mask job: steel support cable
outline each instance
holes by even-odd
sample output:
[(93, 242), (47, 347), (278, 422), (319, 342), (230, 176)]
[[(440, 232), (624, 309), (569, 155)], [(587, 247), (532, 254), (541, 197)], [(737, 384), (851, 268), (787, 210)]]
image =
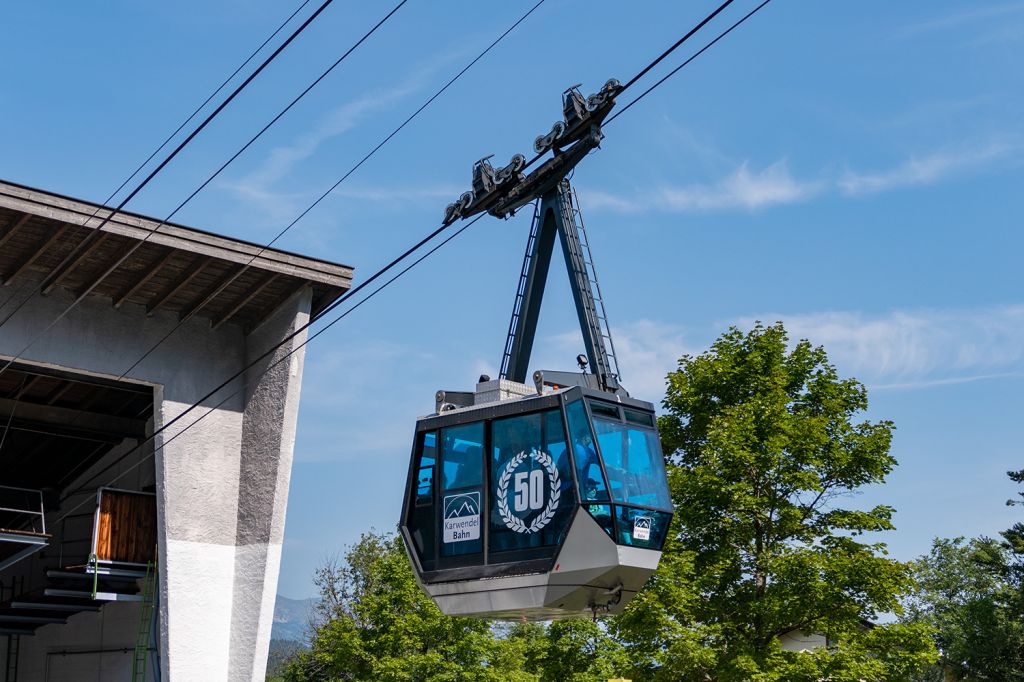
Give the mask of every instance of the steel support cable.
[[(74, 300), (51, 322), (25, 345), (13, 358), (0, 367), (0, 374), (7, 370), (16, 360), (81, 302), (85, 297), (140, 248), (201, 191), (248, 148), (253, 144), (274, 124), (360, 45), (368, 38), (409, 0), (401, 0), (394, 8), (294, 99), (266, 125), (212, 174), (142, 239), (117, 258), (100, 276), (95, 278), (90, 286), (77, 294)], [(103, 222), (90, 237), (95, 237), (101, 227), (115, 215), (134, 194), (123, 201)], [(194, 133), (176, 149), (175, 153), (196, 134)], [(332, 0), (326, 0), (317, 13), (327, 6)], [(273, 58), (285, 46), (281, 46), (269, 59)], [(164, 164), (148, 176), (148, 181)], [(306, 26), (314, 17), (310, 17), (300, 30)], [(223, 103), (211, 117), (223, 108)], [(248, 83), (255, 73), (241, 87)], [(83, 244), (90, 240), (88, 236)], [(81, 243), (76, 251), (82, 247)]]
[[(726, 0), (673, 44), (631, 78), (623, 87), (619, 94), (619, 96), (671, 54), (728, 7), (734, 0)], [(531, 166), (548, 152), (544, 152), (536, 155), (525, 164), (524, 169)]]
[[(540, 0), (510, 26), (403, 121), (317, 198), (244, 264), (244, 266), (219, 285), (207, 298), (215, 296), (229, 286), (248, 270), (252, 263), (279, 240), (344, 182), (422, 112), (543, 4), (546, 0)], [(202, 304), (195, 307), (118, 377), (122, 379), (161, 345), (183, 325), (200, 311)]]
[[(238, 86), (186, 138), (147, 175), (145, 179), (130, 192), (107, 217), (102, 220), (85, 239), (74, 248), (44, 279), (40, 286), (40, 292), (49, 287), (53, 277), (97, 239), (101, 229), (160, 172), (243, 90), (297, 37), (309, 26), (312, 22), (333, 0), (325, 0), (315, 12), (309, 17), (269, 56)], [(26, 298), (0, 325), (4, 323), (26, 303)], [(0, 372), (6, 370), (8, 363)], [(78, 303), (77, 299), (71, 307)]]
[[(85, 225), (95, 218), (114, 197), (150, 163), (154, 157), (168, 145), (206, 106), (218, 94), (227, 86), (242, 69), (252, 61), (256, 56), (311, 0), (304, 0), (300, 6), (279, 25), (277, 29), (271, 34), (171, 133), (166, 138), (101, 204), (85, 221)], [(0, 305), (0, 311), (12, 300), (18, 297), (27, 289), (35, 285), (30, 281), (25, 281), (16, 292)], [(60, 272), (81, 249), (77, 247), (50, 272)], [(0, 323), (0, 328), (29, 301), (23, 298), (19, 303)], [(52, 278), (48, 275), (47, 281), (40, 285), (40, 292), (53, 285), (48, 281)], [(105, 223), (101, 223), (97, 230)]]
[(674, 75), (738, 27), (768, 4), (772, 0), (763, 0), (762, 2), (703, 47), (645, 90), (605, 121), (605, 126), (609, 124)]
[[(269, 357), (287, 343), (306, 331), (329, 310), (325, 309), (322, 313), (312, 318), (252, 362), (148, 436), (87, 480), (84, 485), (64, 498), (62, 502), (85, 489), (94, 480), (154, 439), (219, 392), (241, 377), (255, 365)], [(285, 354), (271, 363), (260, 373), (260, 377), (287, 360), (294, 354), (374, 297), (379, 293), (484, 217), (481, 213), (438, 243), (353, 305)], [(150, 459), (159, 451), (247, 388), (248, 384), (244, 382), (239, 387), (221, 399), (201, 415), (184, 427), (128, 468), (118, 474), (108, 485), (115, 483)], [(332, 310), (388, 271), (435, 236), (451, 225), (436, 229), (431, 235), (379, 270), (368, 280), (331, 305)], [(58, 522), (90, 501), (86, 499), (57, 518)]]
[[(322, 201), (348, 177), (453, 84), (546, 1), (540, 0), (525, 13), (472, 60), (365, 156), (340, 179), (318, 198), (272, 240), (264, 249), (271, 245)], [(303, 327), (268, 351), (268, 355), (325, 316), (426, 244), (449, 226), (442, 226), (434, 231), (401, 254), (364, 282), (341, 297), (316, 315)], [(263, 360), (265, 356), (261, 356), (216, 388), (186, 411), (189, 411), (214, 395), (232, 382), (243, 373)], [(185, 320), (181, 320), (177, 325), (118, 378), (122, 378), (177, 329)], [(145, 441), (123, 455), (108, 467), (118, 463), (165, 428), (171, 426), (173, 422), (169, 422)], [(453, 238), (449, 237), (413, 263), (417, 264)], [(459, 234), (482, 217), (482, 213), (454, 233)], [(386, 283), (389, 284), (411, 268), (411, 265)], [(328, 327), (336, 323), (337, 319), (328, 324)], [(356, 305), (362, 305), (369, 297)], [(317, 332), (312, 338), (318, 336), (322, 332)], [(183, 417), (185, 412), (177, 416)], [(377, 290), (371, 295), (376, 295)]]
[[(315, 316), (306, 324), (269, 349), (262, 355), (170, 421), (97, 474), (90, 481), (134, 452), (178, 421), (201, 404), (229, 385), (253, 366), (262, 361), (371, 283), (447, 228), (442, 225), (419, 242), (378, 271), (365, 282), (350, 291)], [(484, 216), (480, 214), (378, 288), (350, 309), (340, 315), (297, 347), (270, 365), (261, 375), (284, 360), (356, 309), (428, 256), (446, 244)], [(631, 106), (723, 38), (771, 1), (764, 0), (761, 4), (724, 31), (653, 86), (629, 103)], [(139, 466), (172, 440), (176, 438), (239, 392), (239, 388), (169, 439), (165, 443), (120, 475), (116, 480)]]
[[(311, 0), (304, 0), (301, 5), (280, 24), (225, 80), (154, 150), (121, 184), (109, 197), (102, 202), (103, 205), (109, 204), (119, 192), (145, 168), (153, 158), (169, 144), (213, 99), (219, 93), (237, 76), (239, 72), (253, 60), (271, 40), (275, 38), (284, 28)], [(102, 208), (101, 206), (90, 216), (90, 220), (96, 216)]]

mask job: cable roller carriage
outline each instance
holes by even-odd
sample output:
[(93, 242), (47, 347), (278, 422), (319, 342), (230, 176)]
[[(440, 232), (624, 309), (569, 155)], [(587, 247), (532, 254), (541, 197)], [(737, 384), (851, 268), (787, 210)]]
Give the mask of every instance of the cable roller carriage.
[[(484, 211), (503, 218), (531, 201), (536, 205), (498, 379), (482, 376), (473, 391), (437, 391), (434, 414), (417, 419), (400, 529), (419, 584), (445, 614), (513, 620), (544, 620), (619, 612), (656, 569), (673, 513), (653, 404), (630, 397), (621, 384), (605, 310), (576, 196), (565, 177), (602, 140), (600, 126), (622, 88), (614, 79), (585, 101), (575, 85), (562, 96), (565, 119), (535, 141), (538, 152), (553, 151), (553, 156), (526, 176), (521, 154), (496, 172), (486, 158), (473, 165), (473, 189), (445, 211), (446, 223)], [(579, 371), (537, 371), (525, 381), (556, 236), (560, 242), (587, 354), (576, 357)]]

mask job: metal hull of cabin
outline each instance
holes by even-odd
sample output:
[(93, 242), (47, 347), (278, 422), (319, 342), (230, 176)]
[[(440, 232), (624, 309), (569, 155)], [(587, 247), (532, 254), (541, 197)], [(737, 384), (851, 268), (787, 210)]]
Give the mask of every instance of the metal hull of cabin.
[[(418, 580), (421, 587), (435, 602), (444, 614), (455, 616), (476, 616), (504, 620), (548, 620), (592, 615), (594, 604), (606, 605), (610, 600), (616, 602), (606, 608), (602, 606), (600, 613), (616, 614), (620, 612), (656, 569), (661, 555), (660, 551), (617, 545), (582, 507), (577, 512), (551, 571), (483, 580), (469, 580), (429, 584)], [(410, 559), (417, 564), (414, 553), (409, 552)]]

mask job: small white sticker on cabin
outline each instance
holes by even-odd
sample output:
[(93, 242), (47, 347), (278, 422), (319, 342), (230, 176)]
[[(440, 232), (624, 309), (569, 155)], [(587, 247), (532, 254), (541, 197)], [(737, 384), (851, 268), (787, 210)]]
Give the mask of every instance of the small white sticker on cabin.
[(639, 516), (634, 518), (633, 539), (646, 541), (650, 539), (650, 534), (653, 521), (652, 517), (645, 517)]
[(444, 498), (443, 543), (451, 543), (475, 540), (480, 539), (480, 492), (472, 492), (446, 496)]

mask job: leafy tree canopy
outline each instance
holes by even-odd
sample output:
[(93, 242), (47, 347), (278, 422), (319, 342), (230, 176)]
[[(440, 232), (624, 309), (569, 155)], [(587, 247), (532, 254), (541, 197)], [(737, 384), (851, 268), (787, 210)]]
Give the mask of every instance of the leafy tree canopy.
[(318, 570), (315, 578), (320, 594), (311, 648), (295, 655), (278, 678), (290, 682), (345, 680), (364, 682), (588, 682), (616, 677), (615, 670), (623, 668), (623, 649), (597, 624), (589, 620), (558, 621), (546, 627), (535, 623), (493, 624), (483, 620), (445, 616), (418, 587), (399, 537), (367, 532), (346, 554), (343, 561), (328, 561)]
[[(698, 357), (684, 356), (668, 379), (665, 413), (658, 424), (670, 462), (670, 482), (676, 511), (675, 538), (668, 543), (658, 573), (615, 624), (615, 631), (627, 644), (638, 678), (705, 681), (857, 679), (906, 680), (936, 656), (925, 625), (910, 622), (871, 627), (869, 622), (884, 613), (900, 611), (900, 598), (912, 588), (911, 567), (885, 557), (885, 544), (863, 540), (862, 535), (892, 529), (893, 508), (883, 505), (864, 510), (837, 504), (864, 486), (883, 482), (896, 463), (889, 451), (894, 424), (857, 420), (867, 406), (867, 391), (857, 380), (840, 378), (823, 349), (802, 341), (790, 348), (783, 324), (756, 326), (747, 334), (733, 327)], [(805, 653), (782, 651), (779, 639), (793, 632), (825, 634), (833, 646)]]

